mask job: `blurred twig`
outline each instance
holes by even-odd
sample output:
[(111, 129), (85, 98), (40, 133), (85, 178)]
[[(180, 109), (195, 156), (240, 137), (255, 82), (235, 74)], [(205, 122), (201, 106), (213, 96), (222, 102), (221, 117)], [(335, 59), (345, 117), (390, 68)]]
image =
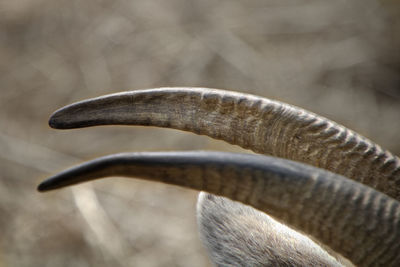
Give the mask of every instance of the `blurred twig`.
[[(95, 190), (91, 184), (87, 184), (79, 187), (72, 187), (71, 191), (77, 207), (87, 224), (87, 228), (92, 234), (95, 237), (93, 247), (100, 247), (103, 255), (111, 257), (113, 265), (124, 266), (124, 260), (128, 254), (129, 244), (125, 239), (123, 235), (115, 226), (105, 210), (99, 202)], [(40, 145), (31, 143), (24, 140), (9, 136), (0, 132), (0, 157), (24, 166), (35, 169), (47, 174), (53, 173), (59, 170), (80, 161), (80, 159), (67, 155)]]

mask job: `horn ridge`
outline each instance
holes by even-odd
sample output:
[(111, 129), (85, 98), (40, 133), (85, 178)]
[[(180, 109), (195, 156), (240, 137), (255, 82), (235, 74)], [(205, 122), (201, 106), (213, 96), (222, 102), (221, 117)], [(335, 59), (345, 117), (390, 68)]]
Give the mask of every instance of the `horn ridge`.
[(110, 95), (79, 102), (56, 111), (50, 119), (50, 125), (55, 128), (65, 129), (109, 124), (146, 125), (173, 128), (210, 136), (260, 153), (286, 158), (320, 167), (367, 184), (388, 195), (400, 200), (400, 162), (399, 158), (384, 150), (374, 143), (352, 131), (334, 122), (302, 109), (283, 103), (251, 95), (214, 89), (200, 88), (160, 88), (156, 89), (132, 91)]
[[(400, 203), (384, 194), (339, 175), (321, 169), (282, 159), (258, 155), (216, 152), (190, 151), (186, 152), (149, 152), (116, 154), (89, 161), (58, 174), (43, 182), (38, 189), (44, 191), (109, 176), (121, 176), (138, 178), (172, 184), (223, 196), (248, 204), (259, 210), (263, 211), (322, 242), (351, 260), (356, 264), (369, 265), (377, 261), (382, 252), (387, 254), (385, 259), (380, 258), (386, 266), (395, 266), (399, 261), (398, 251), (390, 250), (391, 246), (396, 246), (400, 237)], [(374, 248), (384, 242), (387, 250), (383, 251)]]

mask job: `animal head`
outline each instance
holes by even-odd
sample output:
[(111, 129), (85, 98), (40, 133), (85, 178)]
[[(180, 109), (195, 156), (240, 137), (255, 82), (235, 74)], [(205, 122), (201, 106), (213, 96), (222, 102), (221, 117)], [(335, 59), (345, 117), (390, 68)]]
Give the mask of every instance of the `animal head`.
[(65, 107), (55, 112), (48, 122), (52, 128), (65, 129), (104, 125), (137, 125), (167, 127), (202, 134), (253, 150), (261, 155), (197, 151), (117, 154), (93, 160), (65, 171), (50, 178), (39, 185), (38, 190), (45, 191), (109, 176), (122, 176), (140, 178), (172, 184), (210, 193), (202, 193), (199, 198), (197, 213), (201, 238), (206, 247), (213, 262), (218, 266), (337, 266), (354, 264), (361, 266), (398, 266), (400, 262), (400, 159), (358, 134), (332, 121), (291, 105), (251, 95), (221, 90), (201, 88), (160, 88), (119, 93), (86, 100)]

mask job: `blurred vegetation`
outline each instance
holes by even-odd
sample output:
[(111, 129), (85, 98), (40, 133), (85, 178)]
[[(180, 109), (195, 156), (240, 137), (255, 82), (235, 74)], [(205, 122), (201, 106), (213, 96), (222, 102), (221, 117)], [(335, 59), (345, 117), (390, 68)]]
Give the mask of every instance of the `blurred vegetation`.
[(306, 0), (213, 1), (209, 0), (135, 1), (21, 0), (0, 2), (0, 230), (0, 266), (209, 266), (208, 260), (198, 239), (195, 221), (196, 192), (163, 185), (119, 178), (106, 180), (45, 194), (36, 193), (35, 187), (43, 178), (81, 161), (105, 154), (130, 151), (182, 150), (205, 149), (239, 151), (240, 149), (208, 138), (172, 130), (137, 127), (99, 127), (80, 130), (58, 131), (48, 129), (47, 120), (51, 112), (64, 105), (86, 98), (121, 91), (167, 86), (197, 86), (228, 89), (256, 94), (297, 105), (339, 122), (361, 133), (398, 155), (400, 151), (400, 3), (395, 0), (366, 0), (338, 1)]

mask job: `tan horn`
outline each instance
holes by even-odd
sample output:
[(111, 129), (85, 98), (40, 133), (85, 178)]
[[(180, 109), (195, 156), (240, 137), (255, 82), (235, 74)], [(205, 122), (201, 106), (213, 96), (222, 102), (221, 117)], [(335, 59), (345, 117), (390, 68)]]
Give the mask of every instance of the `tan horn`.
[(344, 177), (316, 168), (287, 160), (257, 155), (211, 152), (170, 152), (117, 154), (93, 160), (58, 174), (40, 184), (38, 190), (45, 191), (109, 176), (120, 176), (135, 177), (177, 185), (231, 198), (265, 212), (322, 242), (360, 266), (367, 266), (379, 263), (383, 266), (397, 266), (400, 261), (400, 242), (400, 204), (386, 195)]
[(90, 99), (67, 106), (55, 112), (49, 122), (52, 127), (62, 129), (112, 124), (139, 125), (146, 125), (173, 128), (210, 136), (261, 153), (289, 159), (309, 164), (332, 171), (370, 186), (400, 201), (400, 162), (399, 158), (384, 150), (374, 143), (352, 131), (329, 120), (307, 111), (287, 104), (251, 95), (220, 90), (201, 88), (160, 88), (127, 92)]

